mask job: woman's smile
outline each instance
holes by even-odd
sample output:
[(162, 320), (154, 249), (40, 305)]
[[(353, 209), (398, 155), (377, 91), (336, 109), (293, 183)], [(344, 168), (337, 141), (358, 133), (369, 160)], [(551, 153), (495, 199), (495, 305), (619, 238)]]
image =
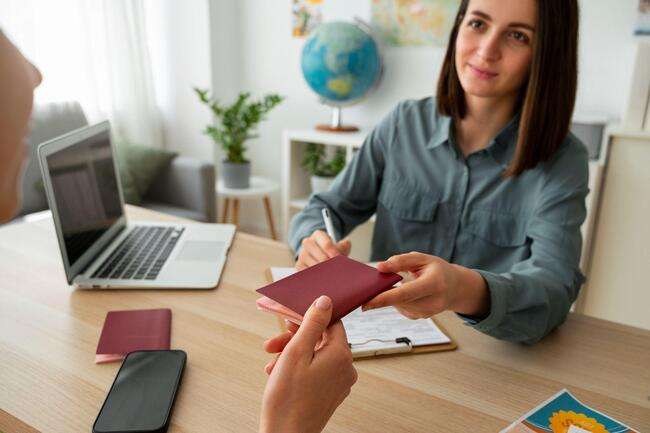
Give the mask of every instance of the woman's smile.
[(494, 72), (479, 68), (468, 63), (468, 65), (470, 69), (477, 78), (488, 80), (493, 78), (497, 76), (499, 74)]

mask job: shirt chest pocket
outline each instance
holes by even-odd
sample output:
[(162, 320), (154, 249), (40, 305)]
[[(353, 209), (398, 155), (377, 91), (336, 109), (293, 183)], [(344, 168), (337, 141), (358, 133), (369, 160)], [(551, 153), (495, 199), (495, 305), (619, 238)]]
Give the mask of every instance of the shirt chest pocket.
[(433, 253), (432, 249), (434, 234), (434, 223), (439, 202), (438, 196), (432, 192), (423, 192), (395, 181), (383, 183), (378, 199), (380, 205), (377, 210), (377, 217), (384, 232), (383, 237), (398, 249), (394, 254), (415, 251), (427, 253)]
[(466, 226), (466, 230), (487, 243), (498, 248), (514, 248), (524, 246), (527, 241), (526, 231), (527, 219), (519, 215), (498, 212), (491, 210), (476, 209), (471, 213)]

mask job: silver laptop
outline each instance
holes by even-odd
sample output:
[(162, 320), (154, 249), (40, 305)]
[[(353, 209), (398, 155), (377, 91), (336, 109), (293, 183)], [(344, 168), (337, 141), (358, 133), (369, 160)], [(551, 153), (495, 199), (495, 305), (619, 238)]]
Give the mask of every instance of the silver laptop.
[(218, 283), (236, 228), (229, 224), (127, 222), (124, 212), (123, 197), (108, 121), (92, 126), (82, 128), (42, 144), (37, 149), (47, 197), (52, 214), (68, 283), (81, 288), (174, 288), (201, 289), (214, 288)]

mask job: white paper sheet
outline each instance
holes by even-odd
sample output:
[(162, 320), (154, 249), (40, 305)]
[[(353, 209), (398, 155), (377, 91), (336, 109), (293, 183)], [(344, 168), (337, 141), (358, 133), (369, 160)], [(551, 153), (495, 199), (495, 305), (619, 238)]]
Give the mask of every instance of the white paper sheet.
[(270, 267), (272, 276), (274, 282), (291, 275), (296, 272), (295, 268), (287, 267)]
[(396, 339), (403, 337), (408, 338), (413, 346), (449, 343), (449, 338), (441, 332), (432, 320), (428, 319), (411, 320), (403, 316), (393, 307), (388, 307), (379, 309), (362, 312), (360, 308), (354, 311), (342, 319), (348, 337), (348, 341), (353, 347), (361, 345), (368, 346), (377, 344), (381, 346), (388, 344), (394, 344)]

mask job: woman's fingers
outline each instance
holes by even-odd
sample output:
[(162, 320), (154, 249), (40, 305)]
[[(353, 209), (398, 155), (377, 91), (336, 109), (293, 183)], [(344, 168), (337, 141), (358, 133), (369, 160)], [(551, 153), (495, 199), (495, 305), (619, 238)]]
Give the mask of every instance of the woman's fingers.
[(263, 345), (265, 351), (269, 353), (278, 353), (282, 352), (293, 336), (292, 332), (287, 331), (283, 333), (265, 341)]
[(337, 321), (337, 322), (331, 325), (326, 331), (326, 337), (327, 341), (326, 344), (337, 344), (349, 347), (346, 332), (344, 327), (341, 321)]
[(299, 325), (287, 319), (285, 319), (285, 322), (287, 331), (293, 334), (295, 334), (299, 328)]
[(336, 245), (341, 254), (346, 256), (349, 255), (351, 248), (351, 243), (350, 241), (346, 239), (346, 240), (339, 241)]
[(365, 311), (372, 309), (404, 304), (415, 301), (420, 298), (432, 295), (435, 288), (429, 286), (432, 284), (426, 279), (420, 278), (406, 283), (382, 293), (378, 295), (361, 307)]
[(371, 300), (367, 303), (362, 306), (362, 310), (365, 311), (373, 309), (382, 308), (388, 306), (407, 303), (410, 298), (409, 293), (403, 290), (403, 287), (398, 287), (382, 293)]
[(339, 255), (348, 255), (351, 248), (351, 244), (349, 240), (344, 240), (335, 244), (328, 234), (321, 230), (316, 230), (312, 235), (302, 240), (300, 253), (295, 266), (297, 270), (302, 270)]
[(267, 363), (264, 369), (267, 375), (269, 375), (272, 373), (273, 369), (279, 358), (279, 355), (277, 355), (277, 356)]
[(337, 248), (328, 234), (320, 230), (316, 230), (312, 236), (318, 247), (330, 258), (340, 255), (341, 253), (338, 248)]
[(302, 243), (302, 249), (319, 262), (325, 261), (329, 258), (316, 241), (310, 237), (311, 238), (305, 238)]
[[(279, 355), (285, 348), (299, 329), (299, 326), (292, 322), (287, 322), (287, 331), (264, 342), (264, 347), (265, 351), (271, 353), (277, 353), (278, 355), (273, 359), (267, 363), (264, 369), (267, 374), (270, 375), (279, 357)], [(324, 340), (318, 341), (314, 350), (318, 350), (325, 344), (343, 344), (347, 346), (347, 338), (342, 323), (339, 321), (326, 330), (325, 333), (327, 341)]]
[(415, 320), (423, 318), (423, 317), (420, 313), (416, 312), (409, 308), (403, 308), (399, 306), (396, 306), (397, 311), (402, 315), (407, 318), (411, 320)]
[(286, 346), (284, 353), (295, 359), (301, 359), (307, 361), (311, 361), (317, 346), (320, 342), (324, 333), (328, 326), (332, 315), (332, 302), (330, 298), (326, 296), (320, 296), (310, 307), (307, 311), (299, 328), (291, 340)]
[(318, 258), (313, 255), (309, 252), (306, 252), (305, 262), (308, 268), (320, 262)]
[(301, 270), (310, 267), (320, 262), (316, 258), (311, 255), (309, 251), (304, 248), (300, 253), (299, 258), (295, 266), (297, 270)]
[(378, 263), (377, 268), (380, 272), (394, 272), (411, 271), (421, 267), (436, 259), (434, 256), (429, 255), (417, 252), (411, 252), (404, 254), (396, 255), (383, 262)]

